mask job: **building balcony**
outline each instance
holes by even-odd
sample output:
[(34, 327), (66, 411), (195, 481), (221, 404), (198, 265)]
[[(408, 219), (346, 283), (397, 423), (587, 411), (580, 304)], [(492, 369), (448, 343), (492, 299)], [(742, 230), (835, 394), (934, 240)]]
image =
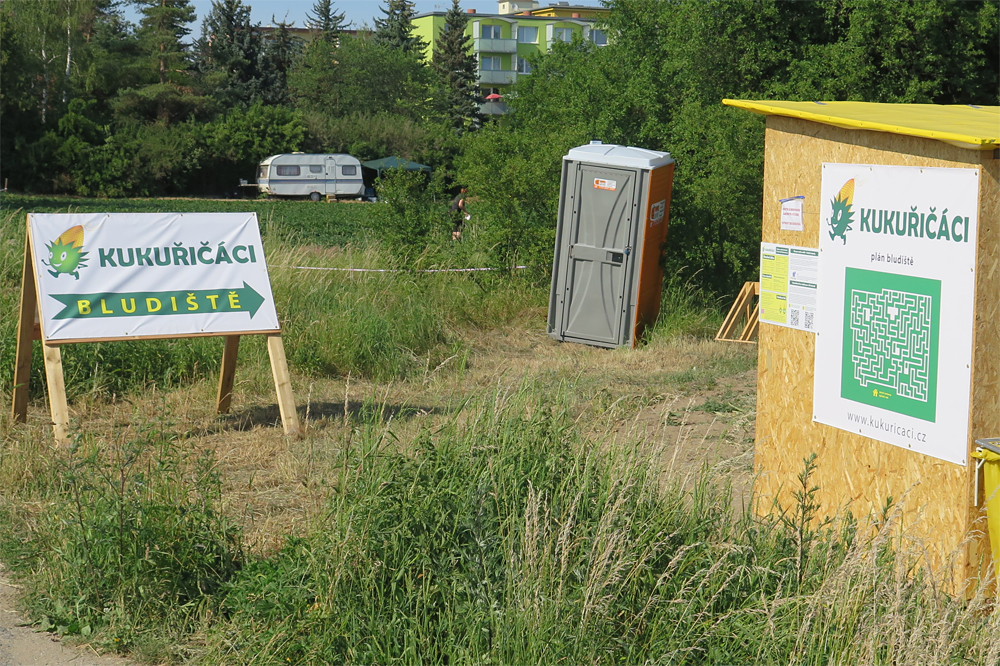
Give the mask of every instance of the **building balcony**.
[(514, 83), (516, 79), (516, 72), (511, 70), (479, 70), (479, 83), (487, 85), (505, 85)]
[(517, 39), (503, 39), (473, 38), (473, 48), (474, 52), (511, 53), (517, 53)]
[(504, 102), (486, 102), (479, 105), (480, 114), (488, 116), (507, 114), (507, 104)]

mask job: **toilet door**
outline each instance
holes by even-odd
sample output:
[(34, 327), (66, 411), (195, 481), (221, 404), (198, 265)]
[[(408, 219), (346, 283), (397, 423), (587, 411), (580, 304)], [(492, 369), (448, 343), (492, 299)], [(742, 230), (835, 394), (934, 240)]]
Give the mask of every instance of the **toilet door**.
[(616, 345), (621, 343), (621, 333), (624, 320), (627, 280), (632, 260), (633, 221), (636, 217), (635, 194), (637, 175), (636, 171), (586, 164), (577, 164), (576, 184), (572, 198), (564, 204), (571, 208), (570, 215), (568, 256), (563, 298), (562, 336)]

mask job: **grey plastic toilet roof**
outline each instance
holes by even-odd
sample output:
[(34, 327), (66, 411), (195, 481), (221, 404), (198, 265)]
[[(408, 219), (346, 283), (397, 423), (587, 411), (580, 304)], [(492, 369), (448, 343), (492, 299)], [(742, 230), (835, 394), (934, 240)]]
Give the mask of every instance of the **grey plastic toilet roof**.
[(570, 149), (564, 160), (574, 160), (596, 164), (634, 168), (651, 169), (673, 162), (669, 152), (663, 152), (612, 144), (604, 144), (596, 141), (589, 144)]

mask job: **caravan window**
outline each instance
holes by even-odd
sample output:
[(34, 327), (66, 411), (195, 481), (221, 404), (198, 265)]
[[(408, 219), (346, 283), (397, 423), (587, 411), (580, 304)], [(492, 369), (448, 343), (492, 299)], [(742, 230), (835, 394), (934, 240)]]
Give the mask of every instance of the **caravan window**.
[(268, 165), (261, 165), (259, 171), (258, 178), (263, 179), (267, 179), (268, 175)]
[(320, 165), (310, 165), (309, 167), (310, 173), (322, 173), (324, 168)]
[(299, 176), (301, 172), (299, 166), (295, 165), (293, 166), (278, 166), (276, 172), (277, 176)]
[(353, 176), (357, 174), (357, 167), (354, 165), (347, 166), (341, 166), (342, 171), (342, 175), (347, 176)]

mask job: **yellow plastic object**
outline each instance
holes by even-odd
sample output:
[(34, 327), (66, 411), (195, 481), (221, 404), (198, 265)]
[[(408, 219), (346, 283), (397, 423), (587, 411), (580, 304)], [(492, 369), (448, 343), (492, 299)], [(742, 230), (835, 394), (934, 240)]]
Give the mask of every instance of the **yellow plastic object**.
[(989, 150), (1000, 148), (1000, 106), (868, 103), (832, 101), (823, 102), (763, 101), (723, 99), (723, 104), (767, 115), (779, 115), (803, 119), (849, 129), (880, 131), (940, 140), (960, 147), (977, 150)]
[(984, 489), (985, 502), (987, 509), (987, 517), (993, 562), (997, 577), (1000, 580), (1000, 454), (978, 448), (970, 455), (983, 461)]

